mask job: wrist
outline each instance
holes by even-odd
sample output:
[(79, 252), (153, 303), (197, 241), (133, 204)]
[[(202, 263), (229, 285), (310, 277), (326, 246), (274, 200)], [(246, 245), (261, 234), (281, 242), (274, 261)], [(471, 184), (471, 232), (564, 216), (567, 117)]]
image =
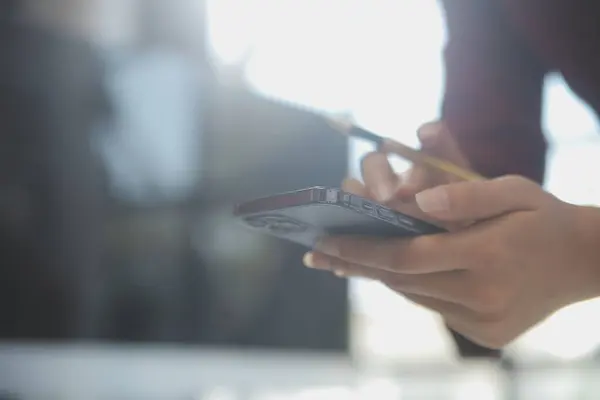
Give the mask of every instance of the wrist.
[(600, 208), (588, 206), (575, 206), (576, 224), (576, 233), (575, 238), (580, 246), (581, 252), (577, 258), (582, 262), (579, 263), (582, 269), (582, 285), (581, 300), (586, 300), (600, 296)]

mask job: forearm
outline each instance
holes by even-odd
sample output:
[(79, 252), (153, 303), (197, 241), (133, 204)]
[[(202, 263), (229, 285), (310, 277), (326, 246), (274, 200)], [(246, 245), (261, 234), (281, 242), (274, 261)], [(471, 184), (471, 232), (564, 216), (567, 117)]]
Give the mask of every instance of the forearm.
[(448, 23), (449, 39), (445, 51), (446, 78), (442, 117), (459, 144), (462, 151), (477, 172), (490, 177), (512, 174), (521, 175), (541, 183), (544, 177), (546, 144), (540, 125), (543, 81), (546, 69), (504, 19), (494, 3), (474, 0), (446, 0), (444, 4)]
[(510, 124), (500, 124), (494, 127), (485, 125), (475, 126), (467, 121), (453, 120), (451, 118), (444, 120), (458, 143), (462, 153), (469, 162), (472, 169), (485, 176), (490, 178), (508, 175), (518, 175), (526, 177), (540, 184), (544, 182), (546, 159), (547, 144), (540, 130), (534, 126), (526, 127)]
[[(541, 100), (543, 80), (546, 71), (530, 52), (523, 40), (514, 33), (494, 2), (475, 0), (442, 0), (445, 11), (449, 38), (444, 54), (446, 74), (442, 117), (474, 170), (486, 176), (493, 177), (509, 174), (522, 175), (541, 183), (544, 175), (546, 146), (540, 128)], [(475, 350), (461, 341), (457, 341), (462, 353), (473, 355), (491, 355), (493, 351), (476, 346)]]

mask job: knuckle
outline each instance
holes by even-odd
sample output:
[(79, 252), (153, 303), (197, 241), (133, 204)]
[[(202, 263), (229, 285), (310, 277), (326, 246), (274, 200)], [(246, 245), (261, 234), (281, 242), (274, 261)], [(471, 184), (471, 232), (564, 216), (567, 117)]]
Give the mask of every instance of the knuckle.
[(437, 120), (431, 120), (433, 121), (428, 121), (422, 124), (417, 130), (418, 135), (420, 136), (429, 132), (430, 131), (437, 131), (441, 129), (443, 123), (441, 121)]
[(481, 321), (490, 322), (502, 320), (507, 315), (509, 307), (509, 303), (507, 300), (507, 294), (505, 290), (496, 286), (490, 285), (479, 288), (476, 292), (476, 296), (475, 298), (477, 302)]
[(495, 350), (500, 350), (506, 346), (510, 341), (500, 333), (494, 331), (495, 329), (489, 329), (487, 333), (483, 335), (480, 341), (481, 344), (486, 347)]
[(415, 182), (418, 181), (418, 177), (419, 173), (416, 169), (416, 167), (411, 167), (411, 168), (405, 171), (398, 174), (399, 185), (402, 187), (410, 186), (414, 186)]
[(389, 278), (387, 281), (389, 287), (398, 292), (404, 293), (409, 296), (416, 294), (414, 290), (414, 282), (409, 275), (402, 276), (398, 276), (398, 274), (394, 274), (394, 276)]
[(398, 182), (399, 184), (396, 193), (397, 198), (403, 203), (403, 207), (411, 203), (406, 200), (412, 201), (412, 200), (416, 194), (432, 187), (432, 183), (434, 179), (434, 175), (429, 171), (422, 169), (422, 167), (414, 167), (398, 175)]
[(403, 176), (403, 183), (411, 185), (423, 190), (427, 188), (431, 179), (434, 174), (431, 170), (422, 166), (415, 166), (410, 169), (402, 174)]
[(504, 319), (509, 315), (512, 304), (511, 305), (512, 294), (509, 288), (504, 285), (498, 284), (493, 277), (488, 277), (486, 282), (479, 281), (471, 285), (470, 301), (472, 309), (475, 311), (477, 318), (480, 322), (491, 322), (500, 321)]
[(416, 261), (423, 259), (423, 257), (435, 250), (438, 239), (435, 235), (425, 235), (416, 238), (400, 241), (393, 247), (394, 251), (390, 252), (394, 262), (396, 269), (408, 272), (412, 271), (418, 268), (419, 266)]
[(514, 175), (509, 175), (499, 178), (500, 180), (509, 184), (515, 188), (515, 190), (529, 190), (538, 188), (538, 184), (531, 180), (523, 176), (512, 174)]
[(490, 322), (502, 320), (506, 317), (510, 310), (510, 302), (511, 294), (505, 286), (498, 283), (496, 279), (489, 275), (484, 278), (480, 276), (470, 277), (467, 287), (469, 288), (465, 295), (470, 307), (476, 312), (477, 319), (481, 322)]
[(506, 329), (504, 329), (501, 323), (496, 321), (480, 324), (480, 329), (481, 341), (483, 345), (489, 348), (494, 349), (501, 349), (512, 341), (513, 337), (509, 335)]
[(382, 266), (384, 269), (395, 271), (404, 269), (402, 261), (406, 256), (405, 246), (401, 240), (393, 239), (389, 239), (381, 243), (381, 245), (377, 251), (381, 254)]
[(501, 180), (507, 181), (510, 182), (518, 182), (527, 181), (527, 178), (524, 177), (520, 175), (514, 174), (509, 174), (499, 178)]
[(383, 284), (387, 286), (390, 289), (395, 292), (400, 293), (407, 297), (411, 295), (407, 288), (405, 283), (400, 279), (396, 277), (392, 278), (386, 279), (385, 280), (381, 280)]
[(477, 321), (468, 321), (462, 320), (458, 321), (447, 321), (449, 327), (465, 336), (474, 342), (489, 349), (499, 350), (506, 346), (513, 339), (503, 327), (502, 322), (496, 321), (485, 322)]
[(484, 269), (489, 270), (493, 269), (497, 265), (502, 264), (502, 260), (507, 253), (507, 243), (506, 239), (502, 233), (500, 232), (493, 235), (486, 235), (485, 242), (478, 245), (473, 246), (473, 255), (472, 259), (473, 263), (472, 267), (478, 270)]

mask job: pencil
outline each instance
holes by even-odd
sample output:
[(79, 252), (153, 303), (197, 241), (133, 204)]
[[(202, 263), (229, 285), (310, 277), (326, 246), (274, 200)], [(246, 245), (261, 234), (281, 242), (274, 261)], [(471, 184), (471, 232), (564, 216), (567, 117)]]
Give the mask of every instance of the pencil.
[(338, 119), (328, 118), (329, 124), (337, 131), (349, 137), (360, 138), (371, 142), (380, 148), (384, 148), (388, 151), (416, 164), (430, 167), (453, 175), (464, 180), (470, 181), (475, 180), (482, 180), (484, 177), (470, 170), (461, 167), (455, 164), (439, 158), (431, 156), (394, 140), (382, 137), (374, 133), (364, 129), (344, 120)]

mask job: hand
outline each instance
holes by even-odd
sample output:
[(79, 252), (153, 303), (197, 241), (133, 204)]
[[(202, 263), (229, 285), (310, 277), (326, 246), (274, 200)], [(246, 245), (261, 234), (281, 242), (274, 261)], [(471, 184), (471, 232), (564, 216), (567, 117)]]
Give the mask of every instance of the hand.
[(493, 348), (500, 348), (560, 308), (572, 303), (597, 296), (599, 292), (600, 252), (598, 248), (600, 221), (597, 210), (578, 207), (562, 202), (542, 190), (537, 184), (520, 177), (504, 177), (487, 181), (452, 183), (423, 191), (416, 196), (416, 202), (422, 211), (433, 218), (446, 222), (475, 221), (472, 225), (453, 232), (406, 239), (389, 239), (346, 237), (325, 238), (304, 260), (307, 265), (318, 269), (334, 271), (343, 276), (358, 276), (380, 281), (410, 300), (440, 313), (451, 328), (478, 344)]
[[(423, 219), (431, 218), (422, 212), (414, 202), (414, 196), (421, 191), (438, 185), (461, 181), (460, 179), (450, 174), (423, 166), (414, 166), (402, 174), (395, 174), (389, 162), (386, 147), (378, 151), (367, 154), (361, 164), (364, 184), (355, 179), (348, 179), (343, 182), (342, 190), (368, 198), (387, 205), (401, 212)], [(469, 163), (461, 152), (456, 142), (442, 122), (432, 122), (424, 125), (417, 131), (423, 151), (431, 155), (445, 159), (465, 168), (470, 168)], [(451, 229), (455, 228), (457, 224), (442, 223), (445, 227)]]

